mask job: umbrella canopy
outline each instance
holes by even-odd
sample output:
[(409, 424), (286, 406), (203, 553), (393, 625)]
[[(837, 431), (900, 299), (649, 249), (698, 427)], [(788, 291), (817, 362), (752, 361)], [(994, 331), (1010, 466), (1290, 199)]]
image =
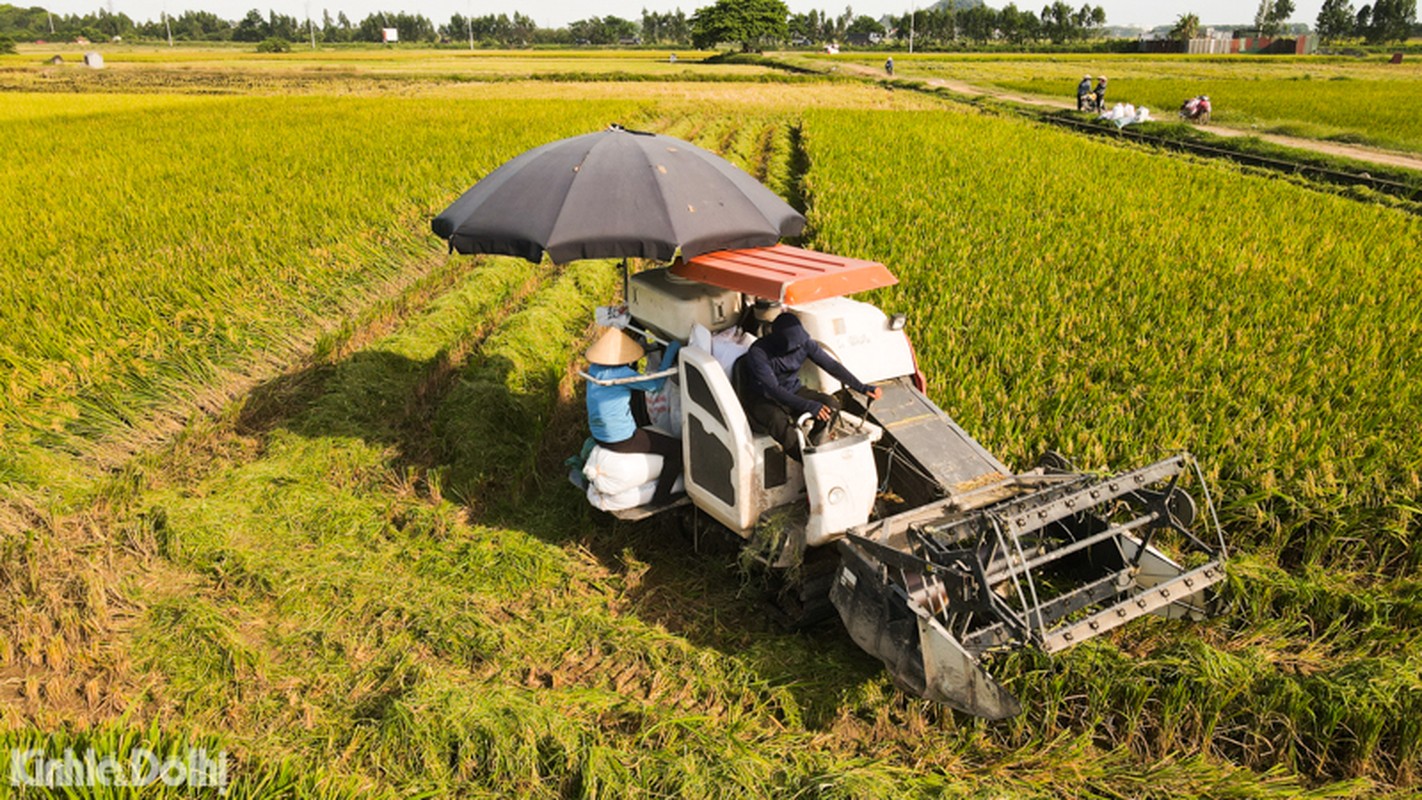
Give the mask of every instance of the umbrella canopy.
[(684, 259), (722, 249), (768, 246), (802, 232), (806, 219), (754, 178), (715, 154), (675, 138), (612, 127), (607, 130), (552, 142), (519, 155), (483, 178), (432, 221), (433, 230), (459, 252), (519, 256), (538, 263), (545, 250), (556, 264), (579, 259), (639, 257), (667, 261), (679, 252)]

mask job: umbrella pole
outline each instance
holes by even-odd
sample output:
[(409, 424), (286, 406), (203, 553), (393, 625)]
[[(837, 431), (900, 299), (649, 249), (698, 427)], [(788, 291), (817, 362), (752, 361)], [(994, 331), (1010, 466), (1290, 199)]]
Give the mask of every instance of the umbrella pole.
[(630, 272), (628, 259), (624, 258), (619, 265), (622, 275), (623, 300), (625, 305), (630, 305)]

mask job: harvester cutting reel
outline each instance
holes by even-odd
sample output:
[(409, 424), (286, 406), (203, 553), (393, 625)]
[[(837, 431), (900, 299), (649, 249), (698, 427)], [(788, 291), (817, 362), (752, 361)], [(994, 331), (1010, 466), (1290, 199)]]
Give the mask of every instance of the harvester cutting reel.
[[(1046, 459), (1039, 469), (856, 528), (839, 543), (841, 565), (830, 596), (856, 643), (882, 660), (899, 685), (907, 691), (977, 716), (1000, 720), (1020, 713), (1020, 702), (982, 667), (985, 655), (1033, 646), (1049, 654), (1060, 651), (1148, 614), (1169, 618), (1201, 619), (1211, 612), (1208, 589), (1224, 579), (1225, 545), (1199, 466), (1185, 453), (1133, 471), (1105, 478), (1075, 472), (1063, 458)], [(1206, 517), (1202, 522), (1195, 502), (1179, 483), (1192, 475), (1204, 494)]]

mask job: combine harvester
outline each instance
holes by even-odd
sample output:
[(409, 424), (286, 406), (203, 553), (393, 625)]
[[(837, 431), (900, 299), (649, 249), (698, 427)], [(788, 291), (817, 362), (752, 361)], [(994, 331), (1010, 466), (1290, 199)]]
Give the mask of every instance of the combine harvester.
[[(1181, 483), (1204, 480), (1190, 456), (1182, 454), (1131, 472), (1105, 478), (1076, 471), (1061, 457), (1050, 453), (1032, 470), (1015, 475), (927, 398), (903, 318), (847, 296), (897, 283), (885, 266), (777, 244), (804, 231), (805, 218), (749, 175), (713, 154), (679, 139), (614, 127), (530, 149), (487, 175), (432, 221), (433, 230), (457, 252), (509, 255), (564, 264), (583, 259), (643, 258), (673, 265), (641, 271), (626, 280), (627, 326), (652, 341), (687, 343), (669, 371), (681, 411), (666, 424), (681, 431), (686, 499), (660, 508), (637, 507), (615, 513), (630, 520), (686, 511), (725, 530), (798, 580), (793, 598), (803, 620), (836, 610), (855, 642), (880, 659), (904, 690), (978, 716), (999, 720), (1020, 713), (1020, 703), (982, 667), (986, 655), (1030, 646), (1055, 653), (1144, 615), (1199, 619), (1208, 611), (1207, 590), (1224, 579), (1222, 537), (1206, 493), (1205, 534), (1194, 532), (1198, 507)], [(803, 464), (789, 458), (773, 438), (753, 432), (729, 376), (729, 357), (695, 327), (715, 333), (749, 325), (753, 311), (764, 321), (784, 308), (795, 312), (812, 338), (860, 379), (883, 390), (877, 402), (849, 400), (826, 441), (802, 447)], [(808, 387), (831, 393), (842, 387), (809, 362), (800, 377)]]
[[(1000, 720), (1020, 713), (1020, 703), (982, 667), (984, 655), (1029, 646), (1056, 653), (1147, 614), (1200, 620), (1208, 613), (1207, 589), (1223, 580), (1223, 541), (1206, 492), (1210, 536), (1194, 533), (1198, 505), (1180, 484), (1185, 479), (1205, 485), (1194, 460), (1184, 453), (1124, 474), (1102, 477), (1078, 472), (1052, 452), (1033, 470), (1016, 474), (978, 443), (927, 397), (902, 317), (845, 296), (898, 282), (884, 266), (780, 245), (710, 253), (633, 275), (627, 283), (628, 327), (654, 341), (691, 341), (694, 324), (716, 332), (736, 326), (749, 311), (792, 310), (815, 340), (859, 378), (884, 390), (881, 400), (854, 397), (819, 447), (805, 443), (803, 465), (789, 458), (771, 437), (753, 432), (724, 363), (694, 343), (681, 349), (673, 385), (679, 386), (686, 500), (671, 506), (613, 512), (622, 519), (640, 519), (690, 503), (696, 512), (747, 542), (774, 539), (770, 562), (781, 569), (828, 563), (831, 569), (791, 569), (804, 577), (796, 598), (811, 615), (826, 594), (856, 644), (880, 659), (903, 690), (977, 716)], [(800, 377), (807, 386), (832, 393), (843, 387), (808, 361)], [(1161, 548), (1167, 540), (1180, 554), (1176, 561)]]

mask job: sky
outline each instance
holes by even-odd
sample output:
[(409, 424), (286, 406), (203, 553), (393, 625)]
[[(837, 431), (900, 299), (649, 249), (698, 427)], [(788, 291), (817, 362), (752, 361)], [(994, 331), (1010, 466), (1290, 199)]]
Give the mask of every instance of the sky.
[[(86, 13), (105, 6), (139, 21), (159, 18), (164, 11), (176, 15), (187, 9), (212, 11), (227, 19), (240, 19), (252, 8), (305, 18), (308, 8), (312, 17), (318, 19), (323, 8), (334, 14), (343, 10), (355, 23), (374, 11), (401, 11), (424, 14), (438, 25), (447, 22), (453, 13), (477, 15), (520, 12), (530, 15), (542, 27), (560, 27), (576, 19), (612, 15), (640, 21), (641, 10), (670, 11), (680, 8), (688, 14), (715, 0), (50, 0), (7, 0), (16, 6), (40, 5), (58, 13)], [(1092, 0), (1106, 11), (1108, 25), (1134, 25), (1147, 28), (1171, 22), (1184, 13), (1196, 13), (1204, 25), (1251, 22), (1259, 0)], [(847, 2), (855, 12), (877, 18), (885, 14), (902, 14), (914, 7), (914, 0), (786, 0), (793, 14), (818, 9), (839, 15)], [(1297, 8), (1290, 21), (1313, 23), (1323, 0), (1296, 0)], [(1015, 0), (1020, 8), (1039, 11), (1047, 0)], [(999, 8), (1008, 0), (988, 0), (988, 5)], [(918, 0), (919, 7), (931, 4), (935, 0)], [(1088, 0), (1067, 0), (1073, 6)]]

